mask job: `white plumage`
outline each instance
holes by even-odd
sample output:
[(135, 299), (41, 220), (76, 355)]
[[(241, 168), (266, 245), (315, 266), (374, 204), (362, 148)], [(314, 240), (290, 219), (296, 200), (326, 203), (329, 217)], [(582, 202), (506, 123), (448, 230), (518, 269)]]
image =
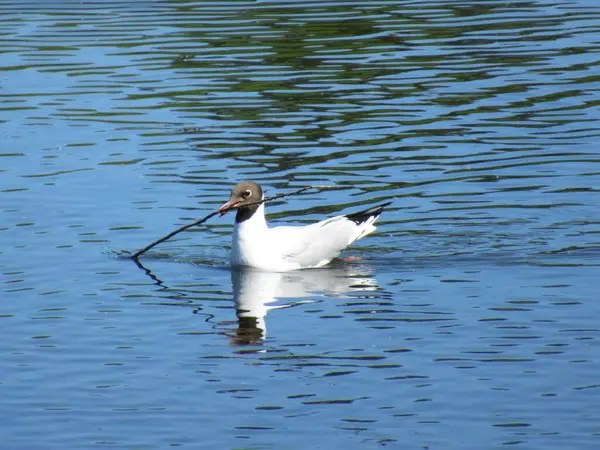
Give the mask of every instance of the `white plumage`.
[(263, 199), (262, 189), (257, 183), (245, 181), (233, 188), (230, 199), (220, 210), (233, 207), (238, 208), (232, 238), (231, 262), (232, 266), (247, 266), (267, 271), (282, 272), (301, 269), (322, 267), (339, 255), (341, 251), (355, 241), (373, 232), (376, 228), (373, 224), (388, 203), (353, 214), (337, 216), (306, 226), (285, 226), (269, 228), (266, 221), (264, 210), (264, 204), (244, 206), (245, 203), (249, 203)]

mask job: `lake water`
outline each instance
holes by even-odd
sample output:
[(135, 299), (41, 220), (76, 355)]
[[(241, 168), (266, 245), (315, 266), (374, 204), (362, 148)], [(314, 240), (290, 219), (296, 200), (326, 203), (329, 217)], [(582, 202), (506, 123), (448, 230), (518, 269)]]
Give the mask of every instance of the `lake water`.
[[(104, 1), (0, 2), (0, 437), (5, 449), (159, 449), (172, 447), (218, 449), (491, 449), (511, 447), (551, 450), (600, 448), (600, 145), (600, 6), (597, 1), (356, 1), (296, 2)], [(229, 252), (233, 215), (213, 219), (151, 250), (136, 263), (119, 255), (142, 247), (179, 226), (205, 216), (227, 200), (231, 187), (243, 178), (258, 181), (272, 195), (319, 183), (341, 188), (273, 201), (266, 209), (273, 224), (300, 224), (394, 200), (381, 217), (377, 233), (356, 243), (328, 268), (282, 274), (230, 270)]]

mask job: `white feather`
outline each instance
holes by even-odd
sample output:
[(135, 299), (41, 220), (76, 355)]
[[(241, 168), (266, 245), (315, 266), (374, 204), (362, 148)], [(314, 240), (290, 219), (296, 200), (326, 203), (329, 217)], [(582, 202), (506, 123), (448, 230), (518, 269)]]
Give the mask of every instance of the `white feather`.
[(358, 224), (344, 216), (339, 216), (306, 226), (287, 226), (268, 228), (264, 213), (264, 204), (261, 204), (257, 210), (249, 219), (235, 223), (232, 238), (231, 264), (235, 266), (247, 266), (267, 271), (282, 272), (300, 269), (322, 267), (340, 254), (341, 251), (355, 241), (375, 231), (374, 223), (378, 215), (368, 217), (363, 223)]

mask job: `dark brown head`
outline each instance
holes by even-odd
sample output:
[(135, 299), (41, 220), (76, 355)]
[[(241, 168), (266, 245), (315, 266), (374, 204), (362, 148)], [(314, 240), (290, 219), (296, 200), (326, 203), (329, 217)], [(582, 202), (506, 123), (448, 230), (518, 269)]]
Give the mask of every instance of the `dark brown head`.
[(260, 205), (256, 204), (245, 206), (247, 204), (259, 201), (263, 199), (263, 192), (261, 187), (257, 183), (250, 181), (243, 181), (236, 185), (232, 190), (229, 201), (222, 206), (219, 210), (221, 216), (227, 213), (228, 209), (237, 209), (236, 222), (242, 222), (250, 218), (257, 210)]

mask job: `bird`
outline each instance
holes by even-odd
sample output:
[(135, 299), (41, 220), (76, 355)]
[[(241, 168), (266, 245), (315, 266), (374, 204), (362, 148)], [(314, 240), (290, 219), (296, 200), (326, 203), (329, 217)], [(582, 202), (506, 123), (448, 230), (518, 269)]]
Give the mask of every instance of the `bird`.
[(281, 226), (269, 228), (265, 218), (265, 203), (255, 204), (265, 198), (260, 185), (252, 181), (243, 181), (233, 187), (229, 200), (219, 208), (218, 212), (222, 216), (232, 209), (237, 209), (233, 228), (231, 252), (231, 266), (244, 266), (270, 272), (285, 272), (303, 269), (318, 268), (324, 266), (339, 255), (341, 251), (357, 240), (375, 231), (374, 223), (386, 206), (393, 202), (388, 202), (362, 211), (330, 218), (305, 226)]

